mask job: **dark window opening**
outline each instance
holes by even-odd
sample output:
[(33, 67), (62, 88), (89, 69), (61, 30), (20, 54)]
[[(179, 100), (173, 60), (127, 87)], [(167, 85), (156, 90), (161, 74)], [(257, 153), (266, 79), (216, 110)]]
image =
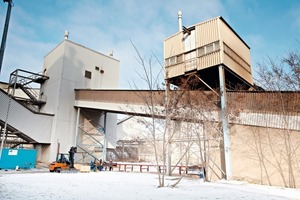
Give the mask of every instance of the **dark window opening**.
[(92, 73), (91, 72), (86, 70), (85, 73), (85, 77), (89, 79), (91, 79)]

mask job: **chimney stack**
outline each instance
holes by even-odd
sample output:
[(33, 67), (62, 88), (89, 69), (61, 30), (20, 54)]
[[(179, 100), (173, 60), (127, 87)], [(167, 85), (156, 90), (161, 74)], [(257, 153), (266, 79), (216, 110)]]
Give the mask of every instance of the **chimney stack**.
[(178, 18), (179, 32), (183, 31), (182, 30), (182, 13), (179, 9), (178, 14)]
[(69, 36), (69, 32), (66, 30), (64, 35), (64, 39), (66, 39), (67, 40)]

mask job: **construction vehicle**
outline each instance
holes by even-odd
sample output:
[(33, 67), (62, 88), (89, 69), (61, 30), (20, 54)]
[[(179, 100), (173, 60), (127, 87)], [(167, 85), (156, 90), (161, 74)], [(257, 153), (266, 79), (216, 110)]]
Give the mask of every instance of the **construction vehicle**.
[(76, 169), (74, 167), (74, 156), (77, 151), (77, 147), (71, 147), (69, 153), (70, 154), (58, 153), (57, 156), (56, 161), (52, 162), (49, 166), (49, 171), (52, 172), (56, 172), (60, 173), (62, 171), (76, 171)]

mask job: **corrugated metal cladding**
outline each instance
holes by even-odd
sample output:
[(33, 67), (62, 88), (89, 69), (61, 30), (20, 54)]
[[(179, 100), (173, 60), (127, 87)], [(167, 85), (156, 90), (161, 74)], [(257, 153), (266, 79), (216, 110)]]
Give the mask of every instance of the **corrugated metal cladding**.
[(229, 110), (236, 110), (234, 109), (241, 110), (251, 112), (263, 112), (280, 114), (291, 113), (296, 113), (298, 116), (300, 113), (300, 92), (227, 92), (227, 98), (228, 106), (227, 104)]
[(239, 123), (249, 125), (262, 126), (275, 128), (296, 130), (300, 130), (300, 93), (292, 92), (287, 92), (283, 93), (279, 92), (227, 92), (228, 109), (233, 111), (238, 110), (239, 115), (237, 119)]
[(253, 84), (252, 74), (250, 70), (250, 72), (244, 68), (234, 59), (230, 56), (228, 54), (224, 53), (223, 59), (223, 63), (227, 66), (229, 66), (229, 68), (248, 82), (252, 84)]
[(34, 168), (36, 164), (36, 160), (37, 152), (35, 149), (11, 149), (5, 148), (2, 150), (2, 154), (0, 162), (0, 169), (16, 169), (17, 165), (19, 169), (29, 169)]
[(235, 123), (239, 123), (245, 125), (261, 126), (262, 127), (276, 128), (288, 130), (293, 130), (300, 131), (300, 116), (298, 115), (291, 115), (293, 114), (287, 115), (274, 114), (262, 113), (247, 113), (241, 112), (239, 116), (236, 120)]
[[(195, 47), (197, 48), (211, 43), (219, 40), (218, 20), (221, 20), (218, 18), (214, 18), (216, 19), (209, 20), (205, 22), (199, 24), (195, 26), (195, 37), (196, 43)], [(178, 32), (180, 33), (175, 34), (168, 38), (164, 40), (164, 55), (165, 59), (185, 52), (183, 39), (184, 37), (183, 32)]]
[(189, 28), (191, 34), (180, 32), (166, 39), (164, 44), (165, 54), (165, 78), (170, 78), (183, 75), (184, 73), (195, 69), (199, 70), (222, 64), (226, 65), (229, 68), (244, 79), (251, 84), (253, 84), (251, 64), (250, 63), (250, 49), (248, 46), (235, 32), (226, 22), (221, 16), (198, 24)]
[(164, 58), (168, 58), (182, 53), (184, 52), (184, 43), (182, 42), (183, 34), (184, 33), (180, 32), (168, 38), (164, 41)]
[(175, 65), (165, 68), (165, 78), (170, 77), (175, 77), (181, 75), (185, 73), (185, 63), (181, 63), (176, 65)]
[(199, 47), (206, 45), (219, 40), (218, 22), (219, 18), (214, 18), (216, 19), (209, 20), (199, 24), (195, 26), (196, 36), (196, 48)]
[(237, 34), (233, 32), (233, 31), (225, 22), (220, 19), (219, 18), (220, 24), (219, 22), (219, 27), (221, 38), (222, 41), (228, 46), (240, 57), (246, 62), (250, 65), (250, 48), (241, 40)]
[(216, 51), (218, 52), (214, 52), (206, 55), (207, 56), (198, 57), (197, 60), (197, 67), (198, 65), (197, 69), (199, 70), (207, 68), (211, 66), (213, 66), (217, 65), (221, 63), (221, 56), (220, 58), (221, 54), (220, 51)]

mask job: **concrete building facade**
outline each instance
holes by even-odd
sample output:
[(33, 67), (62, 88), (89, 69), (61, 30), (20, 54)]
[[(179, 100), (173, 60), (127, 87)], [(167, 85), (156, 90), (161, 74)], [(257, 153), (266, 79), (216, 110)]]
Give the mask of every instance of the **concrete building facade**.
[[(67, 152), (71, 146), (76, 146), (76, 124), (77, 108), (74, 107), (75, 95), (74, 90), (79, 88), (84, 89), (115, 89), (119, 87), (119, 61), (112, 57), (100, 53), (77, 44), (69, 40), (65, 40), (45, 56), (43, 69), (44, 75), (50, 77), (41, 87), (40, 93), (44, 96), (46, 96), (47, 102), (44, 106), (41, 107), (41, 112), (50, 113), (54, 113), (51, 135), (51, 144), (49, 148), (49, 160), (53, 160), (56, 156), (57, 142), (60, 142), (60, 151)], [(116, 115), (112, 114), (108, 114), (110, 119), (106, 121), (106, 134), (111, 136), (116, 134)], [(111, 146), (115, 146), (115, 141), (109, 140), (115, 137), (110, 137), (107, 141)], [(101, 115), (99, 111), (99, 120)], [(98, 123), (103, 123), (103, 121)]]
[[(20, 86), (20, 82), (24, 82), (24, 76), (18, 79), (18, 75), (12, 78), (16, 83), (8, 83), (9, 87), (14, 87), (12, 92), (14, 96), (11, 98), (3, 93), (3, 99), (1, 96), (1, 114), (0, 112), (2, 132), (5, 123), (7, 122), (8, 134), (22, 136), (27, 143), (33, 144), (38, 151), (37, 161), (48, 163), (56, 159), (57, 152), (68, 153), (71, 146), (77, 146), (78, 138), (78, 128), (81, 122), (85, 120), (81, 114), (79, 108), (74, 106), (75, 98), (75, 89), (117, 89), (119, 86), (119, 61), (111, 56), (105, 55), (65, 39), (61, 43), (44, 57), (43, 76), (48, 78), (42, 82), (37, 99), (44, 101), (37, 107), (31, 106), (24, 107), (24, 103), (31, 101), (15, 101), (19, 93), (23, 95), (18, 99), (24, 99), (24, 94), (16, 86)], [(101, 135), (106, 134), (105, 140), (99, 141), (102, 146), (109, 147), (114, 147), (116, 144), (116, 122), (117, 118), (116, 114), (108, 113), (104, 115), (101, 110), (93, 114), (99, 125), (105, 127), (105, 131)], [(37, 74), (33, 74), (30, 81), (35, 81), (34, 78)], [(28, 89), (26, 82), (26, 88), (22, 86), (22, 89)], [(17, 69), (15, 74), (21, 73)], [(36, 107), (38, 110), (31, 110)], [(19, 143), (15, 141), (16, 145)]]

